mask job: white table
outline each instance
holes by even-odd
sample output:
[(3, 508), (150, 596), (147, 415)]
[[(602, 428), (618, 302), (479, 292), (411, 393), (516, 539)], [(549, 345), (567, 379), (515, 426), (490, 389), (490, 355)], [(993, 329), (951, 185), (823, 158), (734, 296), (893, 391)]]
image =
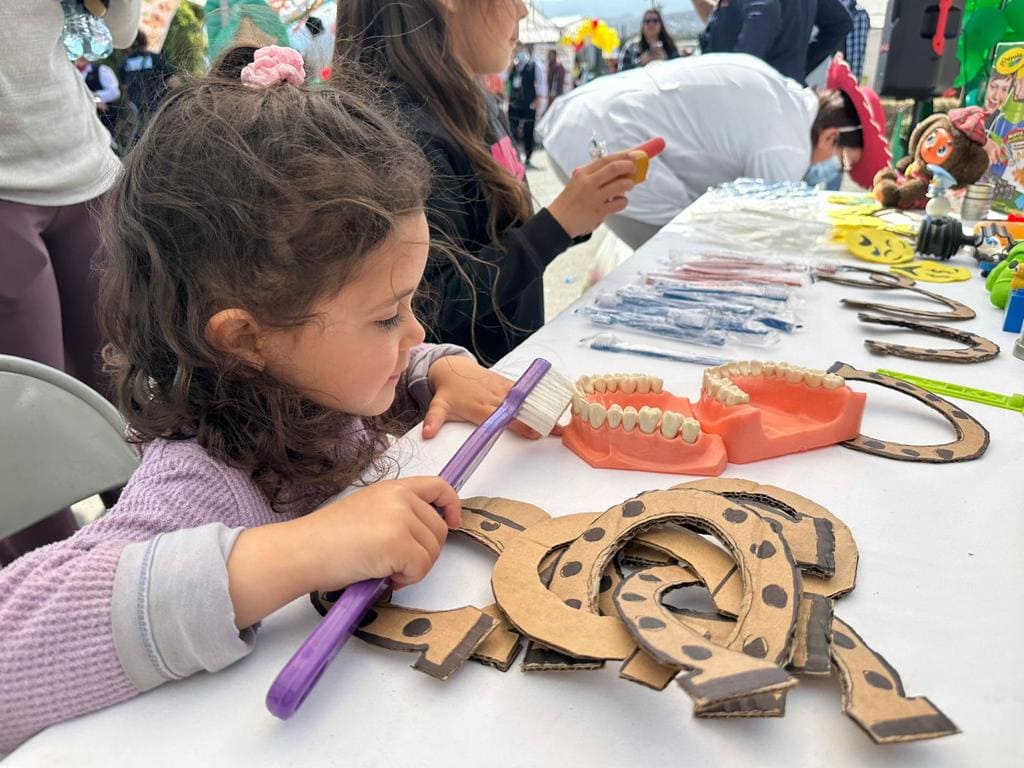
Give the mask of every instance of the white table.
[[(533, 766), (560, 765), (621, 766), (1001, 766), (1020, 763), (1024, 696), (1024, 668), (1018, 654), (1024, 631), (1024, 504), (1019, 471), (1024, 450), (1024, 419), (1011, 411), (963, 403), (991, 432), (991, 447), (980, 461), (943, 465), (912, 464), (873, 457), (837, 446), (748, 465), (729, 465), (725, 474), (788, 488), (823, 504), (850, 525), (861, 551), (857, 590), (837, 604), (837, 612), (901, 672), (908, 695), (926, 695), (962, 729), (962, 735), (906, 745), (876, 746), (840, 710), (837, 680), (805, 679), (789, 694), (785, 718), (738, 721), (694, 720), (689, 699), (676, 684), (659, 693), (617, 678), (618, 662), (599, 672), (502, 673), (470, 662), (445, 684), (408, 668), (412, 657), (351, 641), (296, 716), (284, 723), (264, 709), (263, 698), (275, 675), (319, 619), (305, 598), (265, 620), (255, 653), (226, 671), (164, 686), (127, 703), (46, 730), (9, 757), (8, 766), (338, 766)], [(1024, 363), (1011, 354), (1013, 336), (997, 330), (1001, 319), (977, 280), (934, 288), (976, 308), (978, 319), (956, 325), (996, 339), (1004, 351), (995, 361), (962, 366), (873, 357), (863, 346), (863, 338), (906, 338), (923, 347), (922, 337), (859, 326), (854, 311), (838, 307), (841, 296), (897, 298), (820, 283), (807, 291), (806, 328), (765, 353), (729, 351), (824, 368), (839, 359), (866, 370), (882, 367), (1007, 392), (1024, 390)], [(667, 487), (688, 477), (592, 469), (552, 439), (533, 444), (507, 434), (465, 487), (463, 495), (505, 496), (538, 504), (554, 515), (603, 510), (643, 490)], [(505, 368), (520, 370), (535, 356), (545, 356), (567, 375), (639, 370), (664, 377), (668, 389), (695, 397), (699, 390), (701, 367), (591, 351), (576, 342), (595, 330), (569, 309), (503, 362)], [(427, 581), (401, 592), (399, 603), (430, 609), (490, 604), (490, 557), (475, 545), (454, 536)], [(914, 443), (940, 443), (951, 439), (952, 428), (918, 403), (869, 385), (864, 433)], [(429, 444), (412, 435), (398, 444), (409, 474), (435, 474), (469, 432), (466, 425), (449, 425)], [(600, 285), (602, 289), (625, 283), (669, 248), (683, 248), (676, 221)]]

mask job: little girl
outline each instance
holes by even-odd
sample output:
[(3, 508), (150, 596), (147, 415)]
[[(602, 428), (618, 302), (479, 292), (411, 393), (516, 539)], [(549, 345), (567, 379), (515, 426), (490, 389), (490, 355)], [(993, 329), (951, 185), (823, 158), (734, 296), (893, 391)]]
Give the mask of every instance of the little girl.
[(334, 90), (306, 90), (297, 52), (263, 49), (239, 80), (209, 78), (172, 95), (132, 153), (112, 194), (109, 256), (102, 270), (101, 301), (107, 360), (132, 440), (142, 445), (142, 460), (114, 509), (70, 539), (33, 551), (0, 571), (0, 756), (49, 724), (122, 701), (169, 680), (223, 668), (251, 652), (259, 620), (310, 590), (335, 589), (369, 577), (390, 577), (399, 587), (423, 578), (438, 556), (449, 528), (459, 525), (460, 501), (447, 483), (431, 476), (382, 481), (311, 511), (380, 464), (385, 435), (422, 417), (433, 399), (431, 435), (445, 419), (478, 420), (495, 407), (511, 383), (483, 369), (458, 347), (429, 346), (409, 306), (426, 264), (429, 237), (423, 209), (429, 169), (420, 152), (367, 103)]
[(431, 162), (434, 178), (427, 204), (427, 214), (435, 239), (466, 255), (457, 262), (437, 252), (428, 264), (426, 278), (440, 311), (431, 326), (436, 339), (472, 347), (485, 363), (497, 361), (544, 323), (543, 272), (555, 257), (596, 229), (608, 215), (624, 210), (635, 164), (625, 152), (612, 154), (578, 170), (562, 192), (547, 208), (533, 213), (523, 167), (496, 103), (483, 92), (475, 77), (507, 70), (518, 34), (518, 22), (528, 11), (523, 0), (353, 0), (338, 5), (336, 57), (333, 82), (350, 91), (362, 87), (367, 76), (385, 86), (407, 130)]

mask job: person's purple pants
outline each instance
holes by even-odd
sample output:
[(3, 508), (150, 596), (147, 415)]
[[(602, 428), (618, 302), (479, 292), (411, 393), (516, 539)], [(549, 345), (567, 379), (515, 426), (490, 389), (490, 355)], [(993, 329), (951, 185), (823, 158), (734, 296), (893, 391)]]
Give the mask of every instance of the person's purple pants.
[[(102, 393), (107, 390), (101, 380), (99, 356), (100, 338), (96, 319), (97, 277), (90, 267), (100, 241), (95, 215), (96, 201), (60, 207), (41, 207), (0, 200), (0, 353), (31, 359), (67, 372)], [(64, 510), (0, 542), (0, 567), (21, 553), (69, 535), (76, 529), (70, 510)]]
[(99, 247), (100, 239), (95, 217), (97, 201), (59, 207), (42, 207), (0, 200), (0, 353), (28, 358), (67, 372), (102, 393), (107, 388), (101, 383), (99, 357), (100, 337), (96, 319), (97, 276), (91, 269), (91, 262)]

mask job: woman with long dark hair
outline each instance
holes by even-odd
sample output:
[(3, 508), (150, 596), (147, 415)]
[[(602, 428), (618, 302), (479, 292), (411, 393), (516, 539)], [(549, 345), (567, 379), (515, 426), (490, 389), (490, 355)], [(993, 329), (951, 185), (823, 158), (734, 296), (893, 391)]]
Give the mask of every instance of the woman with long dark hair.
[(678, 48), (665, 26), (660, 11), (654, 8), (649, 8), (644, 14), (640, 34), (622, 49), (619, 62), (619, 70), (631, 69), (640, 66), (645, 66), (652, 61), (672, 59), (679, 57)]
[(472, 348), (484, 362), (494, 363), (543, 324), (543, 273), (546, 266), (576, 240), (589, 234), (610, 214), (624, 209), (635, 165), (625, 153), (610, 155), (579, 169), (560, 195), (547, 208), (533, 212), (524, 170), (497, 104), (483, 92), (476, 77), (505, 70), (517, 41), (518, 22), (527, 12), (522, 0), (485, 0), (451, 3), (434, 0), (353, 0), (339, 6), (336, 53), (332, 82), (345, 90), (381, 90), (397, 110), (397, 119), (420, 146), (433, 167), (433, 183), (426, 207), (434, 247), (424, 283), (436, 312), (424, 316), (434, 338)]

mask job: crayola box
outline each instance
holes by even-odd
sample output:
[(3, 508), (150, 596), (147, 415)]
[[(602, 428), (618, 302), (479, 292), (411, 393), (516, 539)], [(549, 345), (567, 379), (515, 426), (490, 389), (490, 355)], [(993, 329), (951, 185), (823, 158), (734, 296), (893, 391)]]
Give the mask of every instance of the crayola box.
[(999, 44), (996, 48), (991, 74), (985, 91), (983, 106), (992, 113), (986, 121), (987, 140), (986, 146), (991, 162), (990, 168), (980, 181), (994, 185), (993, 209), (1006, 213), (1024, 211), (1024, 42)]

